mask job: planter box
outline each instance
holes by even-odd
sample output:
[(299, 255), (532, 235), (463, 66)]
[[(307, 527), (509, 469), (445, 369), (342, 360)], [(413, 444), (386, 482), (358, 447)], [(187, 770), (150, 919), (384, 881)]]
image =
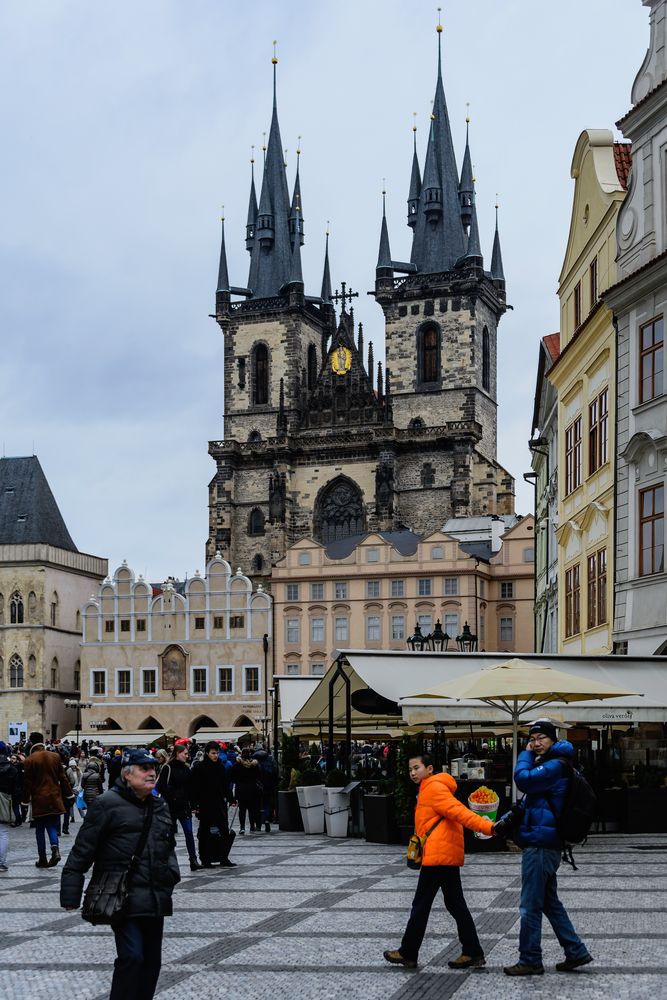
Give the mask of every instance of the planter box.
[(339, 788), (328, 788), (324, 787), (324, 813), (327, 837), (346, 837), (348, 833), (349, 813), (349, 794), (344, 792)]
[(303, 832), (303, 824), (296, 791), (288, 791), (278, 790), (278, 810), (279, 830), (289, 832)]
[(366, 842), (390, 844), (401, 843), (395, 815), (394, 797), (390, 795), (378, 794), (366, 794), (363, 799), (365, 834)]
[(324, 785), (318, 785), (314, 786), (299, 786), (296, 791), (305, 834), (324, 834)]

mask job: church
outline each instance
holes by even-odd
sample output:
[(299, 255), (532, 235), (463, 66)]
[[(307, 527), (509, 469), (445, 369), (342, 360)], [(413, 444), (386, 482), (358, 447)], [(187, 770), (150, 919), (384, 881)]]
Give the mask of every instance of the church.
[(214, 316), (224, 335), (224, 439), (208, 443), (217, 470), (209, 486), (208, 559), (218, 552), (233, 565), (267, 582), (273, 565), (298, 538), (311, 537), (324, 544), (373, 531), (432, 532), (453, 517), (511, 514), (514, 509), (514, 480), (497, 461), (497, 327), (506, 307), (506, 291), (497, 219), (490, 269), (486, 269), (479, 236), (471, 155), (468, 136), (460, 173), (456, 161), (442, 77), (439, 24), (436, 86), (423, 169), (415, 145), (407, 201), (407, 224), (413, 232), (410, 262), (393, 260), (385, 211), (381, 223), (374, 296), (384, 315), (385, 362), (374, 360), (371, 344), (365, 351), (362, 324), (355, 324), (352, 297), (344, 285), (333, 293), (327, 241), (320, 294), (311, 294), (304, 286), (301, 258), (305, 238), (298, 163), (291, 196), (283, 156), (276, 96), (276, 57), (273, 61), (273, 110), (258, 199), (253, 173), (245, 235), (250, 262), (246, 286), (230, 284), (223, 224)]

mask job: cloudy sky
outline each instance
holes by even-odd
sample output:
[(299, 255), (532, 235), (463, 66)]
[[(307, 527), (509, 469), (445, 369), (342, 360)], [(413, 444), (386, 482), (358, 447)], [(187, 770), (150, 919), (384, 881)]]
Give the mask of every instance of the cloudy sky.
[[(78, 548), (129, 565), (157, 580), (202, 569), (207, 532), (207, 485), (214, 471), (206, 443), (222, 435), (222, 335), (212, 319), (221, 203), (225, 205), (231, 283), (245, 285), (249, 263), (244, 241), (251, 144), (259, 148), (270, 120), (272, 39), (278, 39), (278, 101), (290, 179), (299, 135), (306, 244), (302, 252), (307, 293), (319, 292), (325, 228), (330, 219), (332, 277), (361, 291), (355, 310), (382, 358), (382, 310), (364, 293), (373, 287), (384, 177), (393, 258), (409, 259), (410, 231), (405, 224), (414, 110), (421, 163), (435, 83), (437, 3), (400, 0), (272, 0), (148, 0), (93, 4), (86, 0), (4, 0), (0, 6), (0, 107), (2, 218), (0, 225), (0, 438), (5, 456), (38, 454)], [(499, 459), (517, 479), (517, 510), (529, 511), (533, 493), (524, 483), (539, 337), (558, 329), (557, 280), (567, 237), (573, 182), (568, 171), (577, 137), (585, 127), (611, 128), (629, 106), (630, 88), (648, 45), (648, 11), (639, 0), (474, 0), (451, 0), (443, 6), (443, 58), (445, 86), (459, 164), (464, 145), (466, 102), (470, 102), (471, 138), (483, 248), (490, 259), (495, 198), (498, 191), (508, 300), (515, 308), (501, 322), (499, 341)]]

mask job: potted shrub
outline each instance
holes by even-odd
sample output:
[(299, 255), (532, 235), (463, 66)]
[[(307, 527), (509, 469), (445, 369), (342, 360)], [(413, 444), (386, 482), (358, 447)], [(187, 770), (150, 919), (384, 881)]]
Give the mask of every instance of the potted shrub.
[(365, 837), (367, 842), (390, 844), (399, 843), (399, 834), (396, 820), (395, 797), (395, 785), (393, 781), (387, 780), (381, 780), (378, 784), (376, 791), (365, 793), (363, 800)]
[(324, 788), (322, 782), (322, 774), (312, 769), (305, 769), (296, 780), (296, 791), (305, 834), (322, 834), (324, 830)]
[(280, 766), (280, 785), (278, 793), (278, 809), (279, 829), (288, 832), (303, 832), (303, 825), (296, 790), (296, 781), (299, 774), (298, 770), (299, 758), (299, 737), (283, 735), (281, 743)]
[(331, 837), (346, 837), (348, 832), (349, 814), (349, 794), (341, 791), (347, 784), (347, 778), (342, 771), (335, 769), (328, 772), (325, 779), (324, 796), (324, 813), (327, 835)]

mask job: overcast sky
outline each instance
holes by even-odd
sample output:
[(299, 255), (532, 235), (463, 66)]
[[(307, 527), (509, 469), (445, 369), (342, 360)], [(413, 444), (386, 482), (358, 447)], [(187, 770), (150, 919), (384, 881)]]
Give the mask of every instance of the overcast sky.
[[(38, 455), (78, 549), (109, 558), (112, 571), (124, 559), (154, 580), (203, 570), (209, 481), (215, 471), (206, 443), (222, 436), (223, 337), (213, 319), (221, 203), (225, 205), (231, 283), (245, 285), (249, 260), (244, 243), (251, 144), (259, 148), (270, 121), (272, 39), (278, 39), (278, 113), (292, 183), (299, 134), (305, 236), (303, 263), (307, 293), (319, 293), (326, 222), (330, 220), (332, 281), (346, 281), (361, 293), (354, 308), (379, 359), (383, 356), (383, 312), (365, 292), (373, 287), (380, 223), (382, 178), (386, 178), (389, 231), (393, 259), (409, 259), (411, 233), (405, 223), (412, 148), (412, 113), (416, 110), (421, 167), (436, 76), (436, 3), (400, 0), (290, 0), (241, 3), (224, 0), (119, 0), (102, 5), (83, 0), (4, 0), (0, 6), (0, 108), (2, 219), (0, 226), (0, 435), (5, 456)], [(508, 299), (515, 309), (502, 319), (499, 334), (499, 459), (517, 479), (517, 511), (529, 512), (533, 494), (521, 478), (526, 470), (539, 338), (558, 329), (557, 280), (567, 239), (573, 186), (569, 168), (577, 137), (584, 128), (612, 128), (629, 107), (630, 88), (648, 45), (648, 11), (639, 0), (452, 0), (444, 5), (443, 61), (445, 88), (460, 168), (465, 136), (466, 101), (470, 103), (471, 141), (483, 251), (490, 262), (495, 198), (498, 191)]]

